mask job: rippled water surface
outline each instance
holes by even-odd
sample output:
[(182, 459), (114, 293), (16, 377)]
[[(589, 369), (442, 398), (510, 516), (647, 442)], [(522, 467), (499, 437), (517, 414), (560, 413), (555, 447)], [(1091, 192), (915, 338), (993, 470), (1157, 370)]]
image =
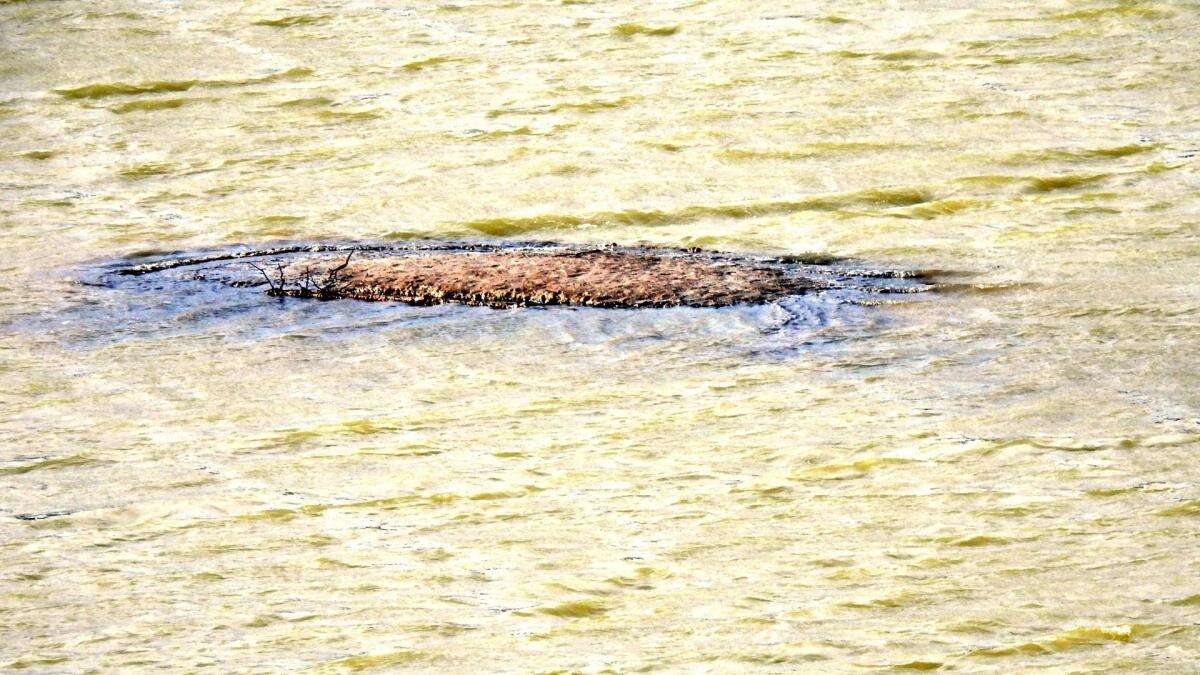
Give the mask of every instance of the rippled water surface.
[[(882, 669), (1190, 671), (1200, 656), (1200, 281), (1200, 6), (1193, 2), (660, 2), (184, 2), (0, 0), (0, 668), (45, 671), (125, 670), (768, 671)], [(498, 310), (270, 299), (251, 288), (207, 295), (144, 287), (135, 295), (76, 282), (116, 258), (287, 240), (405, 240), (415, 238), (540, 239), (845, 256), (895, 268), (938, 270), (946, 289), (873, 306), (833, 293), (765, 307), (716, 310)]]

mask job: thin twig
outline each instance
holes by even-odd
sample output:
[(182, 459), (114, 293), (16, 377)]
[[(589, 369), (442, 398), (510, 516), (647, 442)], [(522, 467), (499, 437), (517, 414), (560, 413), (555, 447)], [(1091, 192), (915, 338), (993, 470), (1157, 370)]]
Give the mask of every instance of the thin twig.
[(268, 293), (274, 294), (276, 291), (275, 285), (264, 268), (252, 262), (245, 263), (259, 272), (268, 284), (269, 288)]
[(328, 270), (323, 281), (318, 286), (320, 297), (328, 299), (336, 297), (337, 287), (340, 281), (339, 277), (341, 271), (347, 268), (355, 251), (351, 250), (344, 261), (339, 265)]

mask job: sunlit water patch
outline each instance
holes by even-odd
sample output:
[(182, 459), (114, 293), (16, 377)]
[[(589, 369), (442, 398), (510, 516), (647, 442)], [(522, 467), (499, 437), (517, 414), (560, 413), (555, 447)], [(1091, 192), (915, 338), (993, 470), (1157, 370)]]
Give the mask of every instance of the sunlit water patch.
[[(692, 1), (684, 2), (457, 0), (439, 3), (80, 0), (0, 0), (0, 636), (0, 669), (35, 671), (723, 672), (908, 671), (1192, 672), (1200, 650), (1200, 514), (1200, 86), (1195, 47), (1200, 11), (1185, 0), (1053, 0), (1049, 3)], [(503, 310), (293, 299), (172, 275), (95, 280), (100, 269), (278, 239), (398, 242), (408, 238), (549, 237), (582, 247), (616, 242), (864, 260), (886, 269), (947, 269), (938, 292), (864, 297), (838, 290), (751, 307), (638, 311), (561, 308)]]

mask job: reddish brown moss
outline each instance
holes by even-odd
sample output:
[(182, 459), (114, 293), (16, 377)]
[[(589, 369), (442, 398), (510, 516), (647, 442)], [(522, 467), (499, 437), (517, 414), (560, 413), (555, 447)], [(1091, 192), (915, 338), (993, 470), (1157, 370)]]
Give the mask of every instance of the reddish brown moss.
[(786, 275), (778, 268), (683, 254), (645, 251), (541, 251), (517, 250), (509, 251), (436, 253), (354, 260), (331, 276), (327, 271), (343, 263), (318, 265), (297, 261), (286, 267), (280, 295), (396, 301), (420, 305), (452, 303), (498, 307), (541, 305), (573, 305), (603, 307), (656, 307), (687, 306), (708, 307), (767, 302), (811, 288), (811, 281)]

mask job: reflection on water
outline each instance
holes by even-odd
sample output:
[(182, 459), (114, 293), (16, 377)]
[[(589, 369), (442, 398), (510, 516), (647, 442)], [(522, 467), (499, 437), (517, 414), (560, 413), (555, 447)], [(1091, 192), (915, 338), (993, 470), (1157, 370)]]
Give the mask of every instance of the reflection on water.
[[(0, 0), (0, 570), (0, 668), (46, 671), (180, 669), (510, 671), (957, 669), (1188, 670), (1200, 649), (1194, 543), (1200, 531), (1200, 378), (1194, 365), (1200, 316), (1200, 91), (1194, 47), (1200, 11), (1188, 2), (923, 3), (621, 2), (274, 3)], [(945, 270), (943, 293), (894, 296), (878, 307), (853, 294), (823, 293), (759, 307), (641, 312), (558, 309), (516, 311), (269, 299), (256, 290), (175, 283), (170, 275), (102, 286), (81, 285), (79, 271), (138, 252), (219, 249), (238, 242), (476, 238), (711, 247), (719, 250), (849, 257), (891, 268)]]

